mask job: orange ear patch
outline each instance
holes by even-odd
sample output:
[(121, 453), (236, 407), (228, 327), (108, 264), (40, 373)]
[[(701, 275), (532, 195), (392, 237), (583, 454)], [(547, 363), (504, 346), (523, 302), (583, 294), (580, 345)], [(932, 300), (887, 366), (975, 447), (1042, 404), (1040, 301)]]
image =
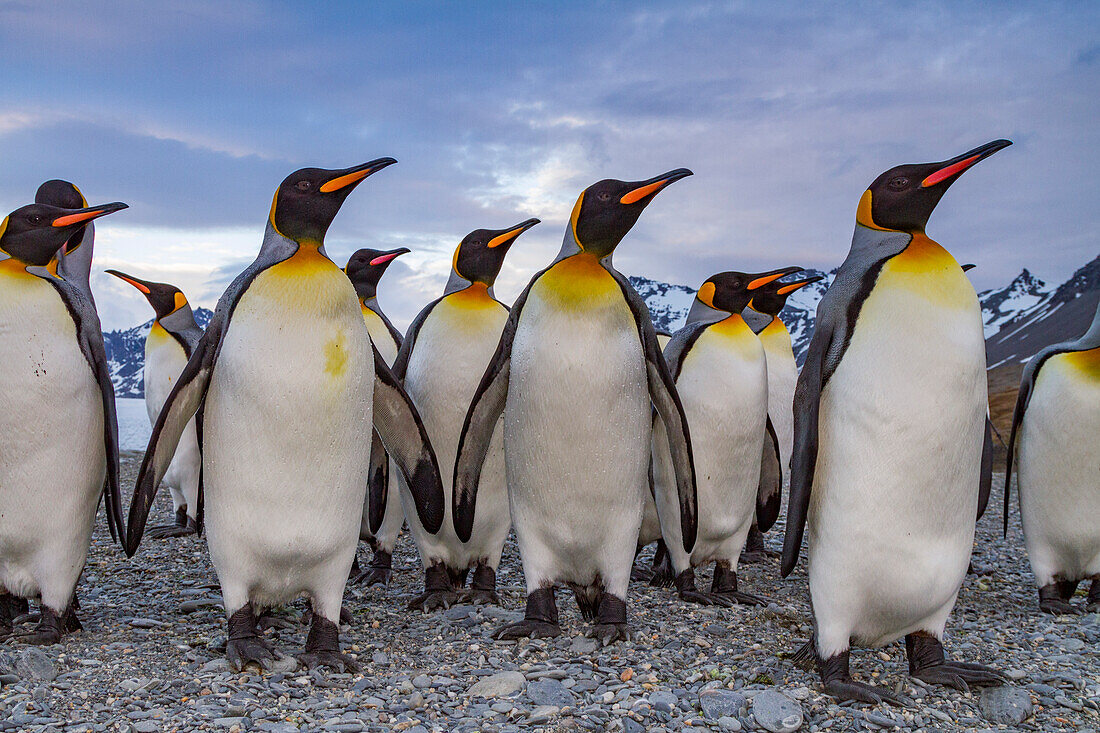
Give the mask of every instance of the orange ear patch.
[(713, 308), (713, 299), (716, 291), (716, 287), (714, 283), (710, 281), (706, 281), (700, 288), (697, 294), (697, 298), (706, 305)]

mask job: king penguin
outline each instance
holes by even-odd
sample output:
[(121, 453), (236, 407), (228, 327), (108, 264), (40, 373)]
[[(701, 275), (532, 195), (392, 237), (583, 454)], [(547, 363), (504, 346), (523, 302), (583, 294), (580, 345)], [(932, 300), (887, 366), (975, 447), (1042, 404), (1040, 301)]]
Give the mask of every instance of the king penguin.
[[(638, 539), (635, 560), (631, 573), (631, 581), (646, 582), (656, 585), (666, 585), (672, 583), (672, 571), (666, 547), (661, 534), (660, 522), (654, 496), (651, 472), (649, 483), (649, 492), (645, 500), (643, 511), (643, 517)], [(648, 567), (638, 562), (638, 558), (645, 546), (656, 543), (650, 566)], [(671, 339), (672, 334), (664, 328), (655, 327), (659, 348), (663, 351)]]
[[(508, 308), (496, 300), (493, 287), (509, 249), (523, 232), (540, 222), (530, 219), (502, 230), (477, 229), (464, 237), (454, 252), (450, 276), (443, 295), (425, 307), (413, 321), (394, 365), (394, 373), (401, 380), (425, 423), (445, 476), (451, 477), (466, 410), (494, 353), (509, 315)], [(410, 531), (418, 548), (425, 575), (425, 591), (410, 602), (409, 609), (430, 610), (455, 603), (472, 567), (473, 575), (466, 599), (475, 603), (500, 603), (496, 593), (496, 574), (505, 540), (511, 527), (501, 431), (498, 422), (482, 468), (471, 534), (459, 541), (449, 511), (441, 531), (433, 536), (414, 519), (409, 520)], [(411, 498), (405, 486), (401, 487), (402, 500), (407, 506)]]
[[(791, 294), (808, 285), (822, 280), (821, 275), (789, 282), (774, 281), (754, 292), (748, 306), (741, 312), (745, 321), (760, 338), (767, 359), (769, 417), (775, 430), (779, 445), (780, 465), (785, 468), (789, 467), (793, 440), (793, 398), (798, 372), (789, 331), (779, 315)], [(749, 532), (740, 561), (749, 563), (765, 561), (770, 553), (765, 544), (758, 523), (754, 522)]]
[(1050, 346), (1035, 354), (1024, 369), (1009, 440), (1006, 468), (1004, 517), (1006, 534), (1014, 453), (1018, 451), (1018, 489), (1026, 548), (1039, 591), (1040, 610), (1053, 614), (1080, 613), (1080, 609), (1069, 603), (1081, 579), (1092, 579), (1085, 611), (1100, 612), (1100, 483), (1100, 320), (1100, 306), (1089, 329), (1080, 339)]
[(20, 605), (14, 599), (41, 598), (41, 610), (36, 631), (16, 637), (31, 644), (56, 644), (64, 633), (82, 628), (75, 612), (75, 588), (86, 559), (98, 503), (103, 496), (112, 537), (125, 539), (118, 480), (119, 460), (115, 404), (98, 315), (82, 288), (57, 274), (57, 252), (94, 219), (127, 208), (120, 202), (93, 207), (67, 208), (35, 203), (15, 210), (0, 223), (0, 361), (5, 367), (0, 389), (0, 541), (0, 636), (13, 633), (10, 610)]
[[(405, 519), (396, 488), (396, 472), (389, 471), (389, 459), (377, 431), (372, 429), (371, 466), (366, 500), (363, 509), (359, 539), (368, 543), (372, 551), (372, 559), (367, 571), (360, 571), (357, 559), (353, 564), (351, 580), (355, 583), (368, 585), (388, 585), (392, 572), (392, 554)], [(355, 287), (365, 324), (372, 343), (387, 364), (392, 366), (403, 339), (380, 307), (377, 296), (377, 288), (382, 276), (396, 258), (411, 251), (403, 247), (387, 251), (364, 248), (353, 253), (345, 267), (345, 272)]]
[(945, 191), (967, 169), (1011, 143), (999, 139), (944, 162), (898, 166), (880, 175), (860, 198), (851, 250), (818, 307), (815, 330), (796, 387), (791, 489), (782, 562), (783, 577), (795, 568), (805, 527), (809, 529), (809, 586), (815, 626), (813, 638), (798, 656), (815, 654), (826, 693), (843, 700), (904, 703), (888, 690), (852, 680), (849, 671), (850, 644), (880, 646), (905, 636), (910, 675), (925, 682), (964, 688), (969, 684), (997, 684), (1004, 678), (985, 666), (945, 660), (941, 638), (967, 569), (981, 492), (988, 497), (989, 471), (985, 351), (981, 310), (973, 287), (952, 255), (925, 234), (926, 222)]
[(691, 174), (688, 169), (677, 169), (642, 182), (603, 180), (584, 190), (573, 207), (560, 253), (549, 266), (535, 275), (513, 306), (496, 351), (468, 410), (459, 444), (454, 481), (454, 523), (459, 539), (467, 540), (472, 532), (479, 477), (498, 421), (503, 412), (505, 461), (512, 515), (526, 580), (527, 601), (524, 619), (495, 631), (496, 638), (555, 636), (561, 633), (554, 595), (557, 584), (572, 586), (583, 617), (596, 623), (589, 633), (604, 644), (628, 637), (626, 596), (646, 494), (651, 432), (651, 403), (666, 422), (677, 476), (685, 550), (690, 550), (695, 538), (695, 479), (687, 421), (644, 302), (611, 262), (613, 251), (655, 196), (668, 185)]
[[(81, 290), (91, 303), (95, 305), (90, 285), (90, 274), (94, 248), (94, 223), (90, 221), (85, 225), (75, 230), (57, 252), (57, 274)], [(81, 191), (71, 182), (54, 178), (43, 183), (36, 192), (35, 203), (46, 204), (63, 208), (78, 209), (87, 207), (88, 203)]]
[(340, 652), (338, 626), (342, 595), (356, 551), (369, 470), (372, 423), (397, 466), (409, 477), (422, 522), (437, 530), (443, 518), (443, 496), (436, 458), (415, 408), (370, 341), (353, 285), (328, 257), (323, 244), (325, 233), (350, 191), (368, 176), (397, 161), (389, 157), (341, 170), (305, 168), (288, 175), (275, 193), (258, 257), (229, 287), (157, 419), (137, 481), (128, 522), (127, 553), (137, 550), (157, 487), (165, 473), (185, 427), (202, 405), (204, 527), (212, 562), (220, 582), (228, 623), (227, 658), (236, 670), (251, 662), (269, 667), (275, 651), (257, 632), (255, 609), (288, 603), (303, 594), (311, 600), (312, 620), (302, 664), (354, 670), (355, 661)]
[[(675, 576), (675, 587), (681, 599), (705, 605), (766, 604), (766, 600), (738, 589), (736, 567), (750, 527), (758, 514), (763, 527), (769, 528), (778, 515), (782, 475), (777, 438), (768, 416), (768, 366), (762, 342), (740, 315), (755, 291), (773, 281), (800, 269), (790, 267), (764, 273), (722, 272), (705, 280), (692, 304), (685, 327), (675, 334), (663, 353), (692, 428), (692, 442), (698, 490), (698, 531), (693, 551), (685, 551), (680, 533), (679, 503), (664, 424), (656, 418), (653, 433), (653, 485), (662, 532)], [(711, 592), (696, 589), (694, 567), (715, 562)]]
[[(145, 402), (150, 423), (154, 425), (172, 387), (182, 372), (203, 333), (183, 292), (173, 285), (143, 280), (109, 268), (106, 272), (126, 282), (143, 294), (154, 310), (155, 317), (145, 342), (144, 383)], [(164, 478), (170, 492), (174, 509), (174, 523), (150, 528), (147, 533), (149, 537), (159, 539), (197, 534), (200, 530), (200, 519), (198, 515), (202, 460), (196, 418), (188, 423)]]

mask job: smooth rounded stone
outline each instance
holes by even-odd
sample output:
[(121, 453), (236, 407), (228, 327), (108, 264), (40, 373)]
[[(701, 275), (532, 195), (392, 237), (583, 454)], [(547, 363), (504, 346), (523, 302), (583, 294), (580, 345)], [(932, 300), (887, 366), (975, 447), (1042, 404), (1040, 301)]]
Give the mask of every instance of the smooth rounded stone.
[(352, 720), (346, 720), (324, 725), (322, 730), (331, 731), (336, 731), (340, 733), (358, 733), (364, 729), (364, 725), (360, 721)]
[(185, 600), (179, 604), (178, 609), (182, 614), (188, 614), (196, 612), (206, 608), (220, 608), (222, 604), (221, 599), (205, 598)]
[(628, 717), (623, 719), (624, 731), (626, 733), (646, 733), (646, 727), (642, 724)]
[(467, 695), (489, 698), (494, 697), (502, 697), (522, 691), (526, 683), (526, 679), (521, 672), (502, 672), (482, 679), (469, 688)]
[(459, 620), (464, 619), (476, 612), (476, 607), (469, 605), (457, 605), (446, 609), (443, 613), (444, 617), (451, 620)]
[(431, 678), (427, 675), (423, 674), (413, 677), (412, 684), (415, 688), (424, 689), (431, 686)]
[(512, 710), (513, 710), (514, 706), (511, 702), (503, 701), (495, 703), (490, 706), (490, 709), (497, 713), (506, 714)]
[(547, 706), (566, 707), (574, 704), (574, 695), (558, 680), (546, 678), (533, 681), (527, 684), (526, 693), (527, 697), (537, 706)]
[(744, 695), (726, 689), (709, 689), (699, 693), (699, 705), (705, 717), (710, 720), (717, 720), (722, 717), (736, 717), (745, 700)]
[(410, 708), (417, 709), (424, 707), (426, 704), (424, 697), (420, 691), (414, 691), (409, 697), (407, 703)]
[(736, 717), (724, 716), (718, 719), (718, 725), (720, 730), (727, 731), (742, 731), (742, 726), (740, 722)]
[(58, 673), (53, 661), (43, 650), (33, 647), (28, 647), (22, 650), (15, 664), (15, 673), (24, 679), (52, 681), (57, 677)]
[(269, 671), (275, 673), (282, 673), (284, 674), (296, 671), (299, 666), (298, 660), (293, 656), (284, 653), (276, 652), (276, 658), (268, 663)]
[(581, 654), (591, 654), (597, 651), (599, 644), (598, 640), (586, 637), (576, 637), (569, 647), (570, 651)]
[(138, 733), (156, 733), (161, 730), (162, 725), (161, 722), (153, 720), (144, 720), (132, 724), (132, 730)]
[(772, 733), (791, 733), (799, 729), (803, 723), (803, 712), (799, 703), (772, 689), (768, 689), (756, 694), (752, 699), (752, 713), (759, 725)]
[(377, 665), (389, 665), (389, 658), (387, 654), (383, 652), (374, 652), (371, 658), (373, 663)]
[(1073, 652), (1080, 651), (1086, 647), (1085, 642), (1080, 639), (1073, 638), (1065, 640), (1061, 645), (1063, 649)]
[(561, 711), (558, 707), (550, 705), (543, 705), (535, 708), (531, 711), (526, 721), (533, 724), (547, 722)]
[(1007, 725), (1018, 725), (1032, 715), (1033, 707), (1030, 695), (1025, 689), (1009, 685), (983, 688), (980, 699), (980, 708), (983, 715), (989, 722)]

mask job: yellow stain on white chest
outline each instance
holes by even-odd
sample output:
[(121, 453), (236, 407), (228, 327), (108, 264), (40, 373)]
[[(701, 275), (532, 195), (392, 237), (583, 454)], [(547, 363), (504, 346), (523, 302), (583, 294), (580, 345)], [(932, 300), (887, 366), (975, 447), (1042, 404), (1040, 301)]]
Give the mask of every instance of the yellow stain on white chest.
[(1051, 358), (1068, 372), (1078, 379), (1089, 382), (1100, 383), (1100, 347), (1087, 350), (1060, 354)]
[(963, 309), (976, 305), (976, 294), (972, 285), (953, 256), (939, 244), (919, 231), (912, 235), (912, 240), (903, 252), (888, 260), (882, 268), (876, 287), (884, 286), (908, 290), (942, 306)]
[(605, 307), (616, 302), (623, 302), (622, 291), (613, 276), (602, 266), (594, 255), (582, 252), (559, 261), (540, 277), (535, 288), (542, 298), (562, 309), (583, 309)]

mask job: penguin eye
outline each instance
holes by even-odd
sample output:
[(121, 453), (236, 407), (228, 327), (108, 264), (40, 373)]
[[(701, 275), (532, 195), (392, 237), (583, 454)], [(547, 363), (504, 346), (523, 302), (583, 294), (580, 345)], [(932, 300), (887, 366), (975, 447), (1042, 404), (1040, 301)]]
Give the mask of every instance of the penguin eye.
[(296, 185), (297, 189), (304, 192), (309, 191), (312, 187), (312, 182), (307, 180), (300, 180)]
[(41, 223), (44, 218), (40, 215), (35, 214), (30, 216), (29, 219), (32, 224), (37, 225)]
[(909, 179), (904, 176), (899, 176), (890, 180), (887, 184), (887, 188), (893, 191), (902, 191), (909, 187)]
[(610, 193), (605, 191), (597, 194), (597, 199), (602, 202), (607, 202), (612, 198)]

